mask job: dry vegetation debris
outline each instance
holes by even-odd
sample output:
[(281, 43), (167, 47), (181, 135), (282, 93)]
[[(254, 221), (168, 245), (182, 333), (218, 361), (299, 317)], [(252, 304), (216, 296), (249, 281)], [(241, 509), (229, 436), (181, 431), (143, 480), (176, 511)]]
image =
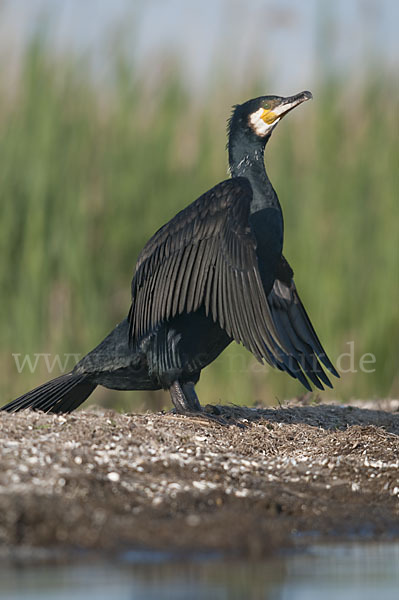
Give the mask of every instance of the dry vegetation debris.
[(312, 539), (399, 538), (399, 415), (395, 401), (371, 409), (355, 406), (290, 404), (283, 408), (249, 408), (220, 406), (216, 409), (232, 426), (222, 426), (206, 419), (182, 417), (169, 414), (121, 414), (100, 409), (59, 416), (28, 411), (15, 414), (0, 413), (0, 541), (3, 547), (72, 547), (113, 550), (132, 547), (189, 551), (215, 550), (250, 555), (262, 555), (276, 548)]

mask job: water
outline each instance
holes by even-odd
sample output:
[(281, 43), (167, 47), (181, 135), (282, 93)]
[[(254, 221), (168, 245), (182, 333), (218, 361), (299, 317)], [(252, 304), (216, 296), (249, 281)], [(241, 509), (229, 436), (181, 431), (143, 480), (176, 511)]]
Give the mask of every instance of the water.
[(233, 599), (258, 600), (337, 600), (376, 600), (397, 600), (399, 596), (399, 544), (388, 544), (318, 546), (282, 557), (261, 562), (228, 561), (215, 557), (178, 558), (172, 559), (171, 555), (158, 553), (127, 553), (117, 562), (101, 562), (64, 565), (48, 565), (0, 567), (0, 600), (151, 600), (229, 600)]

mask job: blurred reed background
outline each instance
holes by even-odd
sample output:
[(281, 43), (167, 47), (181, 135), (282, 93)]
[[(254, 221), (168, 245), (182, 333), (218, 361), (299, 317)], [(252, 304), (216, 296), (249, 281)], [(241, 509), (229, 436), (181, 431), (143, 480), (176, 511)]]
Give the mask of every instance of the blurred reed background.
[[(259, 94), (281, 93), (251, 71), (239, 90), (233, 76), (216, 69), (207, 89), (199, 95), (188, 86), (176, 60), (155, 58), (157, 76), (151, 63), (135, 68), (120, 46), (114, 53), (109, 77), (100, 82), (93, 76), (87, 56), (78, 52), (54, 52), (40, 26), (24, 47), (12, 85), (5, 69), (0, 67), (0, 277), (2, 294), (0, 356), (1, 403), (50, 378), (44, 359), (40, 359), (32, 374), (27, 364), (19, 374), (14, 355), (49, 353), (51, 362), (58, 353), (64, 363), (64, 353), (86, 354), (128, 312), (130, 296), (130, 283), (137, 255), (148, 238), (170, 217), (226, 176), (225, 128), (232, 104)], [(395, 78), (374, 60), (362, 79), (354, 84), (350, 73), (338, 73), (321, 63), (316, 83), (286, 91), (293, 94), (309, 86), (315, 99), (290, 115), (279, 125), (268, 146), (266, 156), (268, 173), (283, 205), (286, 226), (285, 254), (294, 267), (297, 287), (332, 361), (353, 350), (354, 365), (348, 356), (340, 359), (345, 371), (329, 396), (338, 399), (382, 397), (399, 394), (398, 136)], [(270, 403), (303, 394), (304, 390), (287, 376), (259, 366), (248, 352), (234, 344), (203, 372), (198, 391), (202, 402)], [(98, 389), (92, 401), (131, 409), (168, 406), (169, 398), (161, 393), (114, 393)], [(376, 364), (365, 364), (373, 373), (362, 372), (359, 361), (366, 352), (375, 355)], [(0, 63), (4, 68), (8, 57), (3, 53)], [(57, 366), (50, 376), (60, 374)]]

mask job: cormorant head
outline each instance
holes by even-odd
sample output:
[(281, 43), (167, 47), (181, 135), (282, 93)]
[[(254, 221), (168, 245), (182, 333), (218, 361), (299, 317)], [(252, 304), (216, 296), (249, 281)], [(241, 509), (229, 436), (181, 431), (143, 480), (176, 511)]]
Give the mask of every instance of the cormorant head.
[(312, 93), (308, 91), (304, 91), (291, 97), (269, 96), (262, 96), (248, 101), (241, 105), (236, 106), (230, 121), (230, 133), (233, 134), (237, 129), (246, 130), (253, 133), (257, 137), (266, 141), (275, 127), (284, 115), (303, 102), (312, 98)]

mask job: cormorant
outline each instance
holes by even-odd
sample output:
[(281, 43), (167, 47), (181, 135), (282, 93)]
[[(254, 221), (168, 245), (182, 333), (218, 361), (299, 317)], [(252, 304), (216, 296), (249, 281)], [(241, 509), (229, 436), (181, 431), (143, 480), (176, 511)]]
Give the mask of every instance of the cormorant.
[(2, 410), (13, 411), (29, 408), (57, 413), (71, 411), (80, 405), (98, 385), (120, 390), (146, 390), (169, 389), (177, 413), (199, 413), (201, 407), (194, 388), (202, 369), (208, 365), (234, 340), (242, 344), (259, 360), (285, 371), (311, 390), (308, 379), (319, 389), (331, 384), (320, 363), (336, 376), (337, 372), (325, 353), (298, 295), (293, 279), (293, 271), (283, 255), (283, 216), (277, 195), (267, 176), (264, 164), (264, 150), (273, 130), (284, 115), (313, 95), (305, 91), (291, 97), (263, 96), (235, 106), (228, 126), (228, 152), (231, 177), (206, 192), (157, 231), (144, 247), (138, 259), (132, 283), (132, 302), (128, 316), (92, 351), (83, 358), (72, 371), (48, 382), (7, 404)]

